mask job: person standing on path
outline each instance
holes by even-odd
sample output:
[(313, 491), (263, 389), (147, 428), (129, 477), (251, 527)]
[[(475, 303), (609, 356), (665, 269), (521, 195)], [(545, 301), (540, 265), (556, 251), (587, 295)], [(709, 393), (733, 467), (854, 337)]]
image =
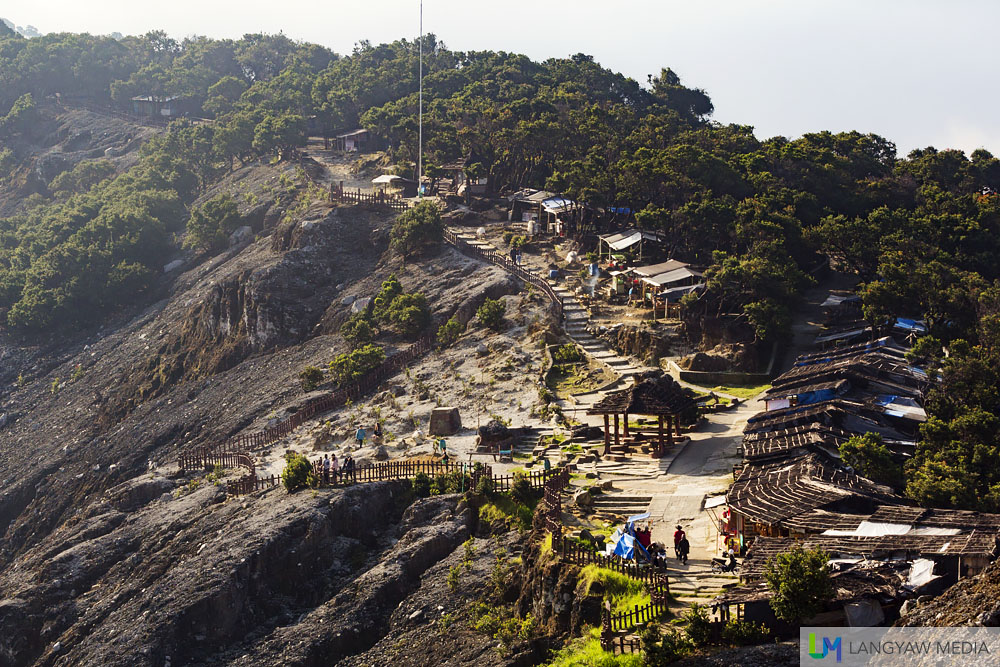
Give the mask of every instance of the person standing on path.
[(363, 447), (367, 434), (365, 429), (363, 425), (358, 427), (355, 435), (357, 447), (359, 448)]
[(690, 544), (685, 534), (681, 539), (678, 544), (678, 556), (682, 563), (686, 565), (688, 561), (688, 556), (690, 549)]
[(330, 468), (332, 482), (336, 483), (339, 470), (339, 464), (337, 458), (333, 453), (332, 458), (328, 463)]
[(331, 462), (328, 454), (323, 459), (322, 465), (323, 479), (323, 484), (326, 485), (330, 483)]
[(674, 542), (675, 552), (675, 556), (680, 560), (680, 549), (679, 545), (682, 539), (686, 539), (686, 534), (681, 525), (677, 525), (673, 536)]

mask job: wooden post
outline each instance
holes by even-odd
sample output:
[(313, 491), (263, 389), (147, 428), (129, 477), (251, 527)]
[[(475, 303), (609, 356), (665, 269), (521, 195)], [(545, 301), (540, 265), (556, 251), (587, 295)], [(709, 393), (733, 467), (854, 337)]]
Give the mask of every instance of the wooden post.
[(619, 431), (619, 416), (616, 412), (614, 415), (614, 444), (617, 448), (620, 444)]
[(628, 438), (630, 436), (629, 425), (629, 415), (626, 411), (623, 416), (624, 427), (623, 431), (624, 433), (624, 437)]
[(610, 455), (610, 419), (608, 414), (604, 414), (604, 450), (603, 455)]
[(673, 416), (666, 416), (667, 423), (666, 421), (667, 427), (667, 445), (674, 445), (674, 439), (672, 434), (671, 423), (672, 419), (673, 421)]
[(682, 434), (679, 416), (675, 415), (674, 418), (674, 422), (676, 430), (676, 434), (678, 438), (682, 436)]

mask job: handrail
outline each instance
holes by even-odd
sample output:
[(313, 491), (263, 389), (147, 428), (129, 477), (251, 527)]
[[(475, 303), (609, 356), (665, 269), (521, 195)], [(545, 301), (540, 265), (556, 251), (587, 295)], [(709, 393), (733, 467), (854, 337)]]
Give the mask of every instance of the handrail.
[(450, 230), (444, 230), (444, 240), (464, 254), (483, 259), (498, 266), (515, 275), (525, 282), (537, 287), (551, 302), (556, 317), (561, 321), (563, 317), (563, 301), (546, 280), (535, 273), (513, 262), (510, 258), (495, 251), (473, 245)]

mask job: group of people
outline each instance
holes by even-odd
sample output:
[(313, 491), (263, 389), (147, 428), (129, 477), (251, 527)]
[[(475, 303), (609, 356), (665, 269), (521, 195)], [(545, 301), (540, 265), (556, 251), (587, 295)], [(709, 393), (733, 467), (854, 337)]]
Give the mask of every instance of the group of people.
[(688, 559), (688, 555), (690, 551), (690, 544), (687, 538), (686, 533), (682, 528), (681, 525), (677, 525), (673, 536), (674, 540), (675, 555), (683, 564), (687, 564)]
[[(383, 438), (383, 430), (381, 422), (376, 422), (372, 429), (372, 439), (375, 446), (382, 444)], [(368, 436), (367, 430), (364, 425), (360, 425), (356, 431), (355, 436), (356, 443), (359, 448), (363, 447)]]
[(512, 246), (510, 250), (510, 258), (513, 263), (518, 266), (522, 263), (522, 253), (519, 249)]
[(342, 466), (338, 460), (335, 454), (329, 454), (317, 462), (317, 466), (321, 473), (323, 484), (336, 483), (339, 477), (342, 482), (348, 479), (355, 482), (355, 463), (352, 456), (348, 453), (345, 457)]

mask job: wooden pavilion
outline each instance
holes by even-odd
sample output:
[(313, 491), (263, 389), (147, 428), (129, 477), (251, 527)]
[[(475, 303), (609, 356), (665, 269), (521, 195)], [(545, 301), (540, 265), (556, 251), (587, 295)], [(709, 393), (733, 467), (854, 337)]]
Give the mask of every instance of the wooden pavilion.
[[(610, 393), (591, 407), (587, 415), (603, 415), (605, 436), (604, 455), (610, 454), (612, 445), (612, 419), (613, 423), (613, 445), (621, 447), (623, 436), (627, 444), (648, 438), (655, 443), (654, 456), (663, 455), (666, 446), (674, 444), (674, 435), (681, 437), (680, 419), (682, 414), (694, 408), (697, 401), (692, 391), (684, 388), (669, 375), (661, 371), (650, 371), (636, 378), (634, 385), (626, 389)], [(630, 430), (629, 415), (656, 416), (658, 421), (656, 433)], [(623, 416), (623, 428), (620, 429), (620, 416)]]

